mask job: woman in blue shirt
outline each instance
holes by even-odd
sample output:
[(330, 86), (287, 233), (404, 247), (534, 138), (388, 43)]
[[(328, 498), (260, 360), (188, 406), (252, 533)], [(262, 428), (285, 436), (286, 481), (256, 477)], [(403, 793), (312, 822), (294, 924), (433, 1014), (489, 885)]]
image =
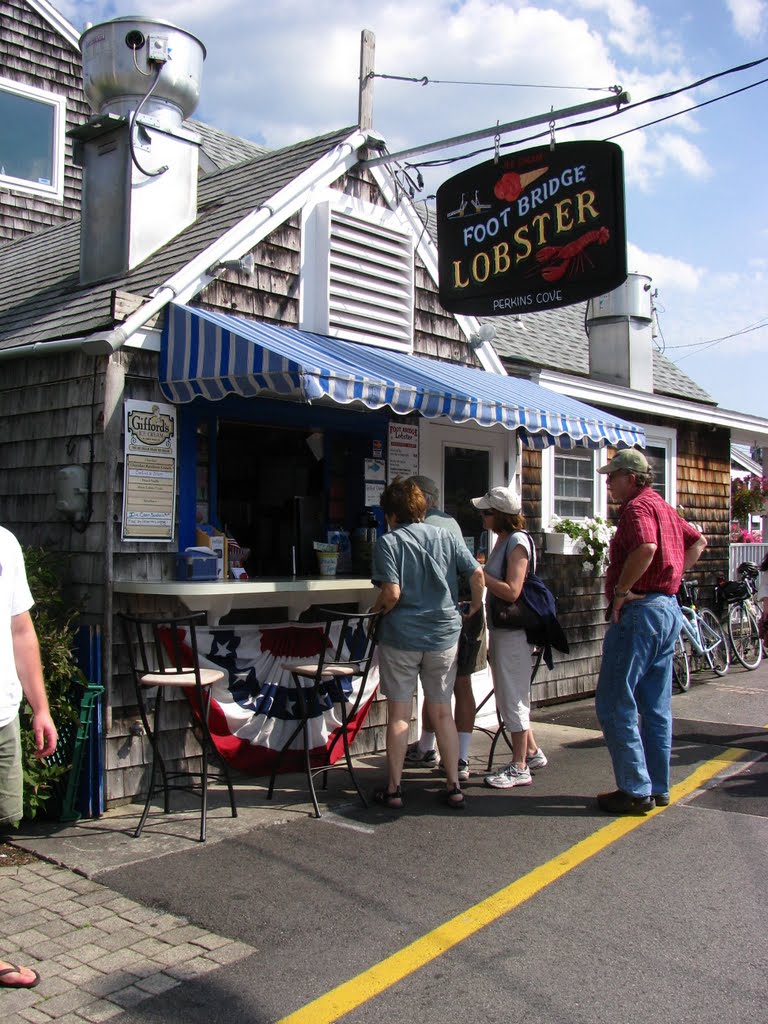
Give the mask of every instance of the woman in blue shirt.
[(399, 811), (404, 805), (401, 783), (413, 698), (420, 677), (446, 775), (445, 799), (452, 810), (465, 807), (458, 781), (458, 736), (450, 707), (457, 666), (457, 650), (462, 621), (458, 608), (459, 576), (469, 576), (471, 600), (468, 616), (477, 612), (482, 605), (483, 572), (462, 541), (447, 531), (425, 524), (426, 501), (422, 492), (414, 483), (397, 479), (384, 490), (380, 502), (390, 532), (378, 539), (374, 553), (374, 581), (380, 588), (373, 610), (384, 613), (378, 629), (380, 688), (387, 700), (388, 717), (386, 742), (388, 779), (386, 788), (374, 791), (375, 802)]

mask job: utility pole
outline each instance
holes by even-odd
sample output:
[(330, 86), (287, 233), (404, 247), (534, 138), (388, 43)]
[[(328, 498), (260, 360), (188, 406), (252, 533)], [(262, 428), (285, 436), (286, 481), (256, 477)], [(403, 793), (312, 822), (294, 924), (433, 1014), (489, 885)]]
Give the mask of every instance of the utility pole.
[(361, 35), (360, 62), (359, 91), (358, 125), (363, 130), (371, 129), (373, 125), (373, 81), (375, 50), (375, 34), (369, 30), (362, 30)]

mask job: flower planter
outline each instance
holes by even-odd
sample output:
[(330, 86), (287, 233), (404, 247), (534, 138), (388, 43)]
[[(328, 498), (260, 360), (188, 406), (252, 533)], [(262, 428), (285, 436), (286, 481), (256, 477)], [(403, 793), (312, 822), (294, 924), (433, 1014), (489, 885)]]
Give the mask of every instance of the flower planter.
[(545, 534), (545, 543), (546, 549), (549, 553), (571, 555), (579, 553), (575, 549), (576, 541), (565, 533), (554, 532)]

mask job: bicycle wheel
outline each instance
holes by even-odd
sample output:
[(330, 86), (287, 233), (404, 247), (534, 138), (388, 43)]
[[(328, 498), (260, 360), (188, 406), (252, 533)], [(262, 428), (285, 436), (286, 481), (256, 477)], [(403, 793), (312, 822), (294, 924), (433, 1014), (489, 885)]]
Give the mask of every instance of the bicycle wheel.
[(756, 670), (762, 659), (762, 645), (760, 640), (757, 622), (744, 604), (735, 604), (730, 607), (728, 617), (728, 631), (734, 653), (739, 662), (748, 670)]
[(721, 624), (714, 613), (707, 608), (697, 613), (701, 625), (702, 640), (707, 660), (712, 670), (719, 676), (725, 675), (730, 665), (730, 659), (728, 643)]
[(681, 634), (677, 637), (673, 658), (673, 682), (678, 687), (681, 692), (686, 692), (690, 686), (690, 664), (687, 651)]

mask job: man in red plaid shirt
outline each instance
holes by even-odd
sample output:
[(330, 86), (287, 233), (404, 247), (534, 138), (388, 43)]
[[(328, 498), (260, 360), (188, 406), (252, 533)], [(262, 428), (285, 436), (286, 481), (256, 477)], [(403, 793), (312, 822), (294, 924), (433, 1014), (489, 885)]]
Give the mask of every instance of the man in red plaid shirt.
[(610, 623), (603, 643), (603, 655), (596, 695), (596, 710), (613, 763), (618, 790), (598, 795), (598, 807), (611, 814), (642, 814), (669, 803), (669, 772), (672, 734), (671, 695), (674, 646), (682, 625), (676, 597), (683, 573), (695, 564), (708, 543), (701, 533), (688, 523), (652, 488), (652, 472), (643, 453), (633, 448), (619, 452), (599, 473), (606, 474), (612, 499), (620, 504), (619, 526), (610, 546), (605, 592), (610, 603)]

